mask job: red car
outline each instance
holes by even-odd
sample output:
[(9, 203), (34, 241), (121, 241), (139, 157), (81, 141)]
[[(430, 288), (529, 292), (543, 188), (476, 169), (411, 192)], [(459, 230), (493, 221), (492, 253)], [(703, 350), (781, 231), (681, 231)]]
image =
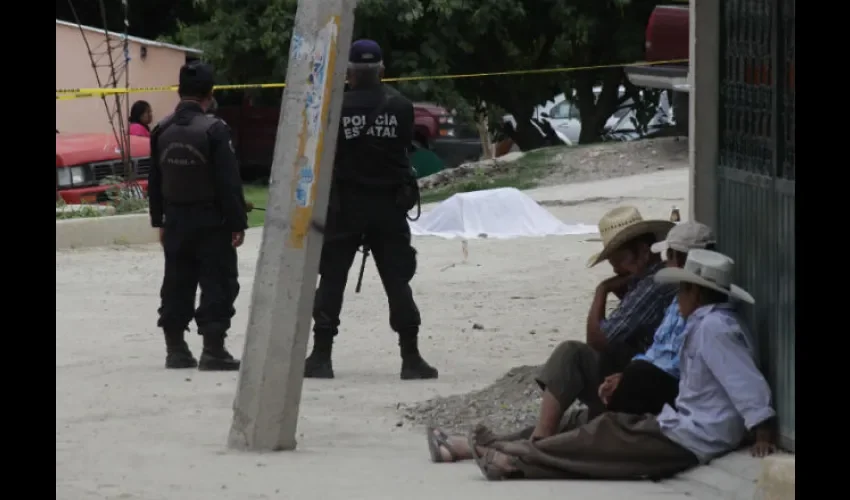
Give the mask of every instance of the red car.
[[(122, 151), (113, 134), (68, 134), (56, 132), (56, 180), (57, 200), (60, 198), (69, 204), (102, 203), (110, 201), (107, 192), (115, 184), (116, 179), (124, 178), (124, 165), (122, 159)], [(148, 138), (134, 136), (130, 136), (130, 151), (132, 164), (138, 186), (138, 197), (144, 197), (147, 189), (147, 179), (150, 168), (150, 143)]]

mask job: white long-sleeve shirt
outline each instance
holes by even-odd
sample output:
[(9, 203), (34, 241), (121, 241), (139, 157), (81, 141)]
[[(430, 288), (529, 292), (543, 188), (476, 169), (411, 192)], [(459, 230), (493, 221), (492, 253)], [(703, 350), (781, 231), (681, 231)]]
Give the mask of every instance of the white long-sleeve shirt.
[(701, 462), (705, 463), (738, 447), (747, 431), (775, 415), (771, 402), (771, 391), (764, 377), (757, 367), (753, 342), (730, 304), (716, 304), (702, 307), (693, 312), (687, 320), (680, 357), (681, 376), (675, 410), (666, 404), (657, 418), (662, 431), (668, 438), (694, 453)]

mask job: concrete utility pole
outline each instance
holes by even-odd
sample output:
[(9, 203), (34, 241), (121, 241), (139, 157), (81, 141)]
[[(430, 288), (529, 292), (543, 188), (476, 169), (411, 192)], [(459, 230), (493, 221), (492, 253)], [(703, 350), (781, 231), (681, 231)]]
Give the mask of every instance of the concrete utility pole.
[(348, 54), (351, 41), (356, 0), (299, 0), (292, 39), (280, 120), (278, 127), (263, 237), (257, 265), (248, 327), (228, 444), (230, 448), (258, 451), (294, 450), (296, 446), (295, 438), (316, 281), (323, 235), (314, 227), (324, 228)]

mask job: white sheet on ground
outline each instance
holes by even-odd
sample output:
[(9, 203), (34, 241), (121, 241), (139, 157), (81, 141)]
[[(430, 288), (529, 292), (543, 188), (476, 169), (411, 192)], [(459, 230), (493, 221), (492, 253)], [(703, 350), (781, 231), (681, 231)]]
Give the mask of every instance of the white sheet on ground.
[(469, 239), (482, 237), (508, 239), (506, 238), (545, 236), (550, 235), (576, 235), (597, 233), (597, 226), (582, 224), (565, 224), (528, 196), (515, 188), (500, 188), (487, 190), (456, 194), (441, 203), (428, 212), (423, 214), (419, 220), (411, 223), (411, 231), (413, 235), (423, 236), (427, 235), (449, 238), (459, 237)]

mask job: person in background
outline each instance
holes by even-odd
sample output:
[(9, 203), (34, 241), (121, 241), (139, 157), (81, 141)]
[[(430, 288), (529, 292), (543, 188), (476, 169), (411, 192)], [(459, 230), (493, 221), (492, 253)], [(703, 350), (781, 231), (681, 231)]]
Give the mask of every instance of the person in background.
[[(164, 330), (166, 347), (166, 369), (195, 368), (206, 371), (236, 371), (241, 364), (225, 349), (225, 339), (235, 312), (234, 303), (239, 292), (237, 257), (237, 248), (242, 245), (247, 222), (245, 201), (229, 128), (221, 121), (206, 114), (212, 98), (214, 77), (212, 68), (204, 63), (191, 62), (180, 69), (178, 93), (181, 99), (174, 112), (154, 128), (151, 137), (151, 169), (148, 187), (151, 225), (159, 230), (165, 258), (158, 326)], [(203, 341), (203, 350), (199, 361), (194, 358), (183, 336), (193, 317)], [(196, 292), (201, 287), (200, 304), (195, 308)]]
[(150, 137), (150, 125), (153, 119), (152, 114), (152, 109), (150, 105), (147, 101), (140, 100), (135, 102), (134, 102), (130, 110), (129, 121), (129, 135), (145, 137)]
[(376, 41), (362, 39), (354, 42), (350, 48), (348, 74), (349, 90), (344, 93), (324, 242), (321, 252), (320, 277), (314, 305), (314, 340), (312, 352), (306, 361), (304, 377), (334, 379), (331, 357), (334, 338), (337, 334), (349, 271), (359, 247), (365, 243), (371, 250), (388, 299), (390, 327), (397, 333), (402, 361), (400, 375), (401, 380), (436, 379), (439, 372), (422, 358), (418, 344), (421, 319), (410, 285), (416, 271), (416, 252), (412, 245), (407, 213), (418, 201), (418, 189), (408, 156), (413, 134), (414, 114), (412, 101), (380, 82), (383, 75), (382, 52)]

